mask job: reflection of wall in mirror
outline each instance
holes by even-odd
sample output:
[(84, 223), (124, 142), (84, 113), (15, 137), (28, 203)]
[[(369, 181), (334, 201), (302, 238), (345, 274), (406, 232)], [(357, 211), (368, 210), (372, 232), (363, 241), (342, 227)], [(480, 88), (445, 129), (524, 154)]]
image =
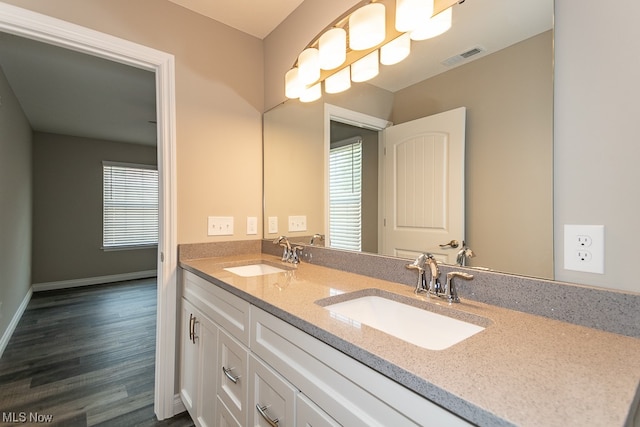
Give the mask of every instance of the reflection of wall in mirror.
[(487, 266), (497, 270), (545, 278), (553, 278), (553, 208), (552, 204), (553, 102), (552, 32), (548, 31), (402, 90), (396, 92), (392, 119), (393, 123), (401, 123), (461, 106), (467, 107), (466, 154), (466, 240), (476, 254), (469, 265)]
[[(324, 104), (326, 103), (380, 118), (390, 117), (393, 93), (363, 83), (352, 87), (349, 91), (333, 95), (325, 95), (321, 101), (310, 103), (302, 103), (297, 100), (290, 100), (265, 113), (263, 128), (264, 154), (264, 237), (268, 239), (284, 233), (290, 237), (307, 236), (326, 232), (325, 210), (324, 129)], [(286, 218), (290, 215), (307, 215), (307, 231), (289, 233), (286, 228)], [(277, 217), (280, 226), (277, 233), (268, 233), (268, 217)]]

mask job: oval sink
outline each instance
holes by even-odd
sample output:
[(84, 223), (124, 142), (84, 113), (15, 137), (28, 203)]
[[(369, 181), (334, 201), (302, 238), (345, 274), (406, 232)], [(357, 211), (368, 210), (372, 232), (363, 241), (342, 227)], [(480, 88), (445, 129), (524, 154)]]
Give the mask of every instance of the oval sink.
[(443, 350), (472, 336), (486, 328), (481, 326), (397, 301), (379, 296), (373, 295), (366, 295), (327, 305), (322, 304), (335, 318), (357, 326), (361, 323), (413, 344), (429, 350)]
[(225, 270), (242, 277), (253, 277), (263, 275), (278, 273), (287, 271), (287, 270), (267, 264), (261, 263), (259, 264), (255, 264), (223, 268)]

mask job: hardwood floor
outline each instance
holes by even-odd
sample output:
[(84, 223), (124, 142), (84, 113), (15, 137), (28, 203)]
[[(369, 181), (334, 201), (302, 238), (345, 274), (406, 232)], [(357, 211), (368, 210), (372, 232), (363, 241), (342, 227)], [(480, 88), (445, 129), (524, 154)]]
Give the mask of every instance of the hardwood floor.
[(34, 294), (0, 361), (0, 425), (24, 425), (35, 420), (56, 426), (194, 426), (186, 412), (168, 420), (157, 421), (153, 411), (156, 307), (156, 279), (145, 279), (107, 285), (97, 285), (67, 290), (40, 292)]

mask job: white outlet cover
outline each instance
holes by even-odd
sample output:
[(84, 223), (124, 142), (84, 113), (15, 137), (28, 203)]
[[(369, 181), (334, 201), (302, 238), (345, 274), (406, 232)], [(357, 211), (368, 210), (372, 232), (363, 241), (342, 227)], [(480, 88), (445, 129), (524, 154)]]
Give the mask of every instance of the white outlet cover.
[(604, 274), (604, 225), (570, 225), (568, 224), (564, 226), (564, 268), (568, 270), (600, 274)]

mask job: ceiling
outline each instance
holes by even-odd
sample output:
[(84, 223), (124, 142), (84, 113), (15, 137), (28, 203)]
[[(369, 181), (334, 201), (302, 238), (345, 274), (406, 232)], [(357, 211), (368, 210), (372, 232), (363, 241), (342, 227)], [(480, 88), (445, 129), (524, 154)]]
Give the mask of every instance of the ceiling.
[[(155, 81), (154, 73), (69, 50), (0, 32), (0, 64), (33, 129), (37, 131), (116, 141), (156, 145)], [(553, 0), (469, 0), (455, 7), (453, 29), (436, 39), (412, 43), (413, 54), (400, 64), (388, 67), (370, 83), (392, 92), (446, 70), (440, 61), (476, 46), (486, 49), (480, 57), (532, 36), (552, 27)], [(259, 38), (264, 38), (304, 0), (168, 0)], [(473, 37), (460, 29), (474, 28)]]
[(263, 0), (259, 1), (253, 0), (168, 0), (191, 10), (261, 39), (263, 39), (275, 28), (294, 10), (301, 4), (304, 0)]

